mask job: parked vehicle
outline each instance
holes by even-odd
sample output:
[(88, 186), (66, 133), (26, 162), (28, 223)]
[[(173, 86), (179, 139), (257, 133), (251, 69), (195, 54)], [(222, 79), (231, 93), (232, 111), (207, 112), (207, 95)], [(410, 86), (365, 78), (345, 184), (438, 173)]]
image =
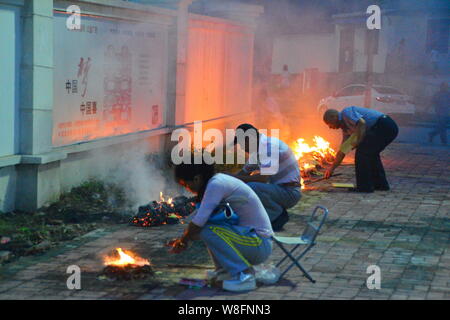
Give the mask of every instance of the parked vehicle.
[[(411, 97), (403, 93), (394, 87), (374, 85), (372, 88), (371, 99), (371, 108), (395, 117), (410, 118), (415, 114), (416, 108)], [(322, 114), (328, 109), (335, 109), (339, 111), (349, 106), (357, 106), (364, 107), (365, 95), (365, 90), (366, 86), (363, 84), (353, 84), (347, 86), (336, 92), (331, 96), (321, 99), (317, 107), (318, 112)]]

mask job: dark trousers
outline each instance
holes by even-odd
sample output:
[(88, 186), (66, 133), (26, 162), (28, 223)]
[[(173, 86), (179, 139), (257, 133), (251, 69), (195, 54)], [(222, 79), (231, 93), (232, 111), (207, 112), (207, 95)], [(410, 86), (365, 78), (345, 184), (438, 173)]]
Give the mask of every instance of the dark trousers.
[(435, 129), (431, 132), (429, 134), (431, 142), (432, 140), (436, 135), (440, 135), (441, 143), (446, 144), (447, 142), (447, 130), (448, 120), (447, 116), (443, 115), (438, 117), (436, 120), (436, 124)]
[(381, 159), (379, 154), (398, 136), (398, 125), (388, 116), (383, 116), (377, 121), (375, 125), (368, 130), (363, 140), (356, 149), (355, 158), (356, 181), (358, 190), (367, 192), (371, 192), (375, 189), (388, 190), (389, 186)]

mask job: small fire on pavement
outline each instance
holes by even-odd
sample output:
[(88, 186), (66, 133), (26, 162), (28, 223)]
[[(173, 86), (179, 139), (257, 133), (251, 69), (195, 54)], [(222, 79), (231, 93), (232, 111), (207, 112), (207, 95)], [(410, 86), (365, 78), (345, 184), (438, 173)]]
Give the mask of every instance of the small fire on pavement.
[(313, 146), (306, 143), (304, 138), (299, 138), (292, 144), (292, 148), (296, 158), (298, 160), (301, 173), (302, 183), (303, 186), (303, 179), (311, 178), (313, 176), (319, 176), (323, 174), (319, 170), (323, 168), (327, 165), (332, 163), (335, 159), (336, 154), (335, 150), (330, 147), (330, 143), (323, 138), (319, 136), (315, 136), (313, 139)]
[(140, 257), (136, 254), (128, 250), (124, 250), (121, 248), (116, 248), (114, 252), (110, 255), (105, 256), (103, 262), (106, 267), (103, 270), (98, 279), (119, 280), (124, 280), (141, 279), (145, 278), (149, 275), (153, 275), (154, 273), (149, 260)]
[(104, 265), (109, 266), (119, 266), (134, 265), (139, 266), (150, 265), (150, 262), (146, 259), (144, 259), (136, 255), (130, 251), (125, 251), (121, 248), (116, 248), (116, 252), (117, 254), (113, 256), (105, 256), (104, 261)]

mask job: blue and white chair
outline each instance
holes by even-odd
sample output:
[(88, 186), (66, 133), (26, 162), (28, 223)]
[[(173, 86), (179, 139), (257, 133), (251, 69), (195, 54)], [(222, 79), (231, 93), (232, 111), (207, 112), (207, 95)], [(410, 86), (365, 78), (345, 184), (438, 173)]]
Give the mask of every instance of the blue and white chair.
[[(272, 238), (274, 242), (278, 245), (285, 254), (285, 255), (276, 265), (279, 269), (280, 267), (286, 259), (290, 259), (291, 263), (286, 266), (284, 270), (280, 268), (281, 272), (279, 279), (281, 279), (295, 264), (302, 272), (312, 283), (316, 282), (304, 268), (299, 261), (304, 257), (307, 252), (311, 250), (316, 243), (316, 238), (324, 223), (328, 215), (328, 208), (321, 206), (317, 206), (314, 210), (308, 222), (306, 227), (301, 236), (293, 237), (287, 237), (274, 235)], [(320, 208), (323, 212), (321, 219), (317, 219), (316, 215)], [(298, 256), (294, 256), (294, 252), (300, 248), (304, 248)], [(294, 246), (289, 252), (284, 246)]]

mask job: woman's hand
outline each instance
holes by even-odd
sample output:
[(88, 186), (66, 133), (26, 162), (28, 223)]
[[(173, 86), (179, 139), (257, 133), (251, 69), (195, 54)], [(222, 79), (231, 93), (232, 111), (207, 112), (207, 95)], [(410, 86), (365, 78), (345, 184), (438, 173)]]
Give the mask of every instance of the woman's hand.
[(181, 238), (177, 239), (174, 239), (168, 242), (167, 245), (167, 246), (171, 247), (170, 251), (168, 252), (177, 254), (182, 252), (186, 250), (188, 247), (188, 243), (187, 243)]
[(174, 239), (170, 241), (165, 245), (172, 248), (168, 251), (171, 253), (176, 253), (176, 254), (180, 253), (184, 251), (189, 247), (189, 243), (199, 238), (202, 227), (200, 227), (196, 225), (192, 222), (190, 222), (188, 226), (185, 230), (183, 235), (179, 238)]

